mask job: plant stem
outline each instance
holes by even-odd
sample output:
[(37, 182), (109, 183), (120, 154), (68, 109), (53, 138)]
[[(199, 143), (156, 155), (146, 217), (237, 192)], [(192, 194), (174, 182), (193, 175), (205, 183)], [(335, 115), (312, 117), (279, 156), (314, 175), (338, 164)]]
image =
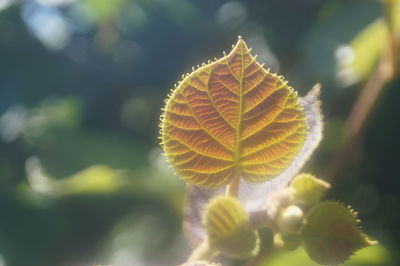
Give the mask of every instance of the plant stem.
[(186, 262), (187, 263), (192, 262), (198, 260), (209, 260), (216, 256), (218, 253), (218, 251), (213, 250), (210, 246), (208, 240), (206, 239), (201, 243), (194, 249), (189, 257)]
[(374, 105), (385, 86), (388, 83), (394, 78), (398, 71), (397, 55), (399, 51), (399, 45), (398, 43), (399, 33), (395, 27), (394, 18), (394, 6), (400, 4), (390, 1), (384, 1), (384, 14), (385, 20), (388, 30), (388, 45), (375, 69), (365, 84), (348, 117), (346, 123), (348, 134), (346, 142), (342, 148), (335, 153), (325, 175), (327, 180), (329, 180), (338, 175), (341, 169), (350, 161), (351, 161), (355, 158), (349, 158), (354, 156), (353, 152), (356, 148), (359, 139), (368, 117)]
[(392, 70), (392, 74), (397, 72), (397, 50), (398, 48), (396, 32), (395, 17), (395, 15), (396, 5), (400, 5), (394, 1), (384, 1), (384, 16), (388, 31), (389, 47), (388, 51), (389, 53), (388, 60), (391, 60), (390, 65)]
[(253, 230), (257, 230), (261, 228), (269, 228), (272, 230), (274, 226), (274, 221), (270, 215), (267, 210), (259, 210), (261, 211), (251, 212), (249, 214), (249, 229)]
[(226, 191), (226, 195), (229, 196), (237, 198), (238, 196), (240, 184), (240, 177), (237, 173), (231, 182), (231, 183), (227, 185)]

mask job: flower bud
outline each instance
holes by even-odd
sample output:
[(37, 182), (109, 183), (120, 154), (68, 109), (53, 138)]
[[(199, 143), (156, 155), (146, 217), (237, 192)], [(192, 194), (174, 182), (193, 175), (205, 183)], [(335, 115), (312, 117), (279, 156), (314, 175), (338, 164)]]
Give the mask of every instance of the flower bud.
[(301, 227), (304, 216), (303, 211), (298, 207), (294, 205), (290, 205), (290, 206), (283, 210), (281, 212), (277, 220), (277, 223), (279, 231), (283, 233), (297, 233), (300, 228)]

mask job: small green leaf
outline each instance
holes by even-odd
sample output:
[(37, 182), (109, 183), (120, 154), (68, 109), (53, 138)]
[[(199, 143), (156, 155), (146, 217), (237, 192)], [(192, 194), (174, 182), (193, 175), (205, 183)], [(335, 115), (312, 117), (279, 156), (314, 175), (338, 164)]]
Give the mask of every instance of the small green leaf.
[[(346, 261), (346, 266), (371, 266), (394, 265), (398, 265), (391, 259), (391, 255), (396, 255), (390, 253), (388, 249), (383, 246), (379, 244), (377, 245), (368, 247), (363, 249), (359, 251), (347, 262)], [(300, 266), (315, 266), (320, 265), (311, 260), (305, 251), (302, 247), (297, 249), (290, 252), (285, 252), (277, 253), (272, 256), (266, 256), (264, 260), (258, 266), (286, 266), (291, 265)]]
[(358, 226), (360, 221), (356, 218), (356, 213), (350, 208), (336, 202), (327, 201), (319, 204), (313, 207), (306, 216), (302, 232), (303, 238), (303, 245), (309, 256), (318, 263), (323, 264), (339, 264), (345, 261), (356, 251), (362, 248), (375, 244), (375, 242), (371, 241), (363, 234)]
[(218, 196), (211, 200), (204, 214), (204, 223), (210, 245), (224, 254), (230, 257), (237, 258), (242, 258), (256, 255), (259, 249), (259, 240), (258, 233), (254, 230), (248, 229), (249, 216), (239, 201), (232, 197)]
[(321, 199), (326, 190), (330, 188), (330, 184), (309, 174), (300, 174), (295, 177), (291, 183), (291, 187), (295, 189), (294, 197), (297, 202), (307, 205), (312, 205), (318, 203)]

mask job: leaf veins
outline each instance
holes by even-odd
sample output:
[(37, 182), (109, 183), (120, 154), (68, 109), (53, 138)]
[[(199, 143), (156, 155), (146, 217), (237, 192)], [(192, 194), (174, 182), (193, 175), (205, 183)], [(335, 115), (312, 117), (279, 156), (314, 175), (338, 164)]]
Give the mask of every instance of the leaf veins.
[(252, 182), (260, 182), (270, 180), (282, 173), (291, 163), (302, 148), (307, 138), (307, 126), (306, 115), (296, 93), (281, 77), (271, 73), (263, 68), (251, 54), (249, 49), (243, 39), (239, 39), (231, 52), (220, 59), (199, 68), (184, 78), (172, 93), (167, 102), (165, 107), (161, 126), (162, 144), (169, 161), (180, 176), (192, 184), (203, 187), (215, 187), (228, 183), (233, 177), (238, 176)]

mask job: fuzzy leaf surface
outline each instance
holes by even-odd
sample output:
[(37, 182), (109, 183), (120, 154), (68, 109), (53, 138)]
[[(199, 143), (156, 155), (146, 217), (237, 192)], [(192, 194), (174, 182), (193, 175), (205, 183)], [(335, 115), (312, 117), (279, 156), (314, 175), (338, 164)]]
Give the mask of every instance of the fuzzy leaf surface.
[(303, 147), (306, 141), (308, 132), (307, 115), (296, 93), (282, 77), (271, 73), (263, 68), (252, 54), (244, 41), (240, 38), (229, 54), (194, 71), (183, 79), (172, 93), (166, 103), (161, 125), (162, 143), (169, 161), (179, 176), (191, 184), (203, 187), (216, 187), (226, 184), (233, 178), (238, 176), (250, 182), (260, 182), (273, 179), (281, 174), (289, 167)]
[(326, 190), (330, 188), (330, 184), (321, 179), (319, 179), (309, 174), (304, 174), (304, 173), (296, 176), (291, 182), (290, 186), (295, 189), (295, 194), (294, 194), (296, 201), (307, 205), (311, 205), (315, 204), (319, 202), (323, 196)]

